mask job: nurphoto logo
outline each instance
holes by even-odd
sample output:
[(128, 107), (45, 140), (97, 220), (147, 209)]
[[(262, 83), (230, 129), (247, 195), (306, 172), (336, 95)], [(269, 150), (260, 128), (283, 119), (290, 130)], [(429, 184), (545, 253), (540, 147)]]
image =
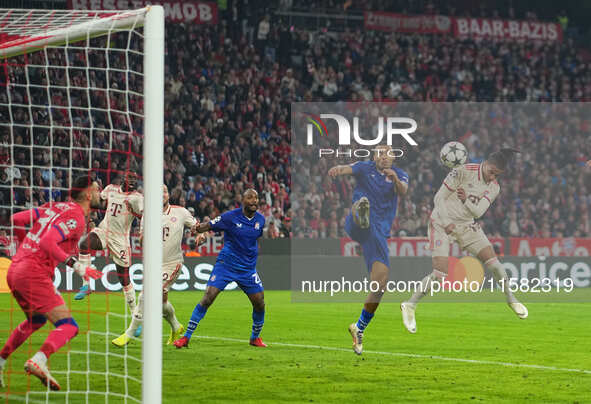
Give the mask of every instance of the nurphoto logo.
[[(387, 145), (392, 146), (394, 139), (400, 136), (411, 146), (419, 146), (411, 135), (417, 130), (417, 123), (414, 119), (406, 117), (389, 117), (379, 116), (378, 118), (374, 137), (361, 135), (359, 128), (359, 116), (352, 117), (352, 126), (347, 118), (338, 114), (329, 113), (317, 115), (305, 113), (307, 120), (306, 145), (314, 145), (314, 132), (317, 136), (326, 137), (328, 133), (327, 126), (324, 119), (332, 119), (338, 126), (338, 146), (349, 146), (353, 143), (362, 146), (376, 146), (382, 144), (385, 138)], [(361, 158), (368, 157), (373, 153), (384, 152), (393, 157), (401, 157), (404, 153), (402, 149), (396, 148), (385, 149), (353, 148), (322, 148), (318, 149), (319, 157), (354, 157)]]

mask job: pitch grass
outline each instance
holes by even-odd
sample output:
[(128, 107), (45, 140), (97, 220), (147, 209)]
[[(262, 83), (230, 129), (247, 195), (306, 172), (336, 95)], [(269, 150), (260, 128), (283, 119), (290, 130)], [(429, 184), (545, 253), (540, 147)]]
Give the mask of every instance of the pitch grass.
[[(418, 310), (418, 334), (410, 335), (402, 326), (398, 304), (383, 304), (366, 332), (364, 347), (368, 352), (358, 357), (350, 350), (351, 340), (345, 328), (359, 316), (361, 304), (292, 304), (289, 292), (267, 291), (266, 295), (267, 315), (262, 337), (270, 345), (265, 350), (247, 345), (251, 323), (251, 306), (242, 292), (223, 292), (202, 321), (188, 349), (178, 350), (164, 344), (163, 383), (164, 403), (229, 402), (457, 402), (461, 400), (527, 402), (587, 402), (591, 400), (591, 373), (505, 366), (501, 362), (591, 371), (591, 305), (582, 303), (537, 303), (529, 305), (530, 318), (520, 321), (504, 303), (423, 303)], [(92, 294), (90, 301), (74, 302), (71, 295), (64, 296), (74, 310), (82, 332), (70, 345), (70, 354), (58, 353), (52, 357), (51, 368), (64, 388), (84, 393), (68, 393), (67, 400), (73, 403), (86, 402), (86, 391), (101, 392), (108, 391), (125, 395), (125, 380), (113, 374), (125, 374), (125, 364), (129, 376), (141, 379), (141, 365), (130, 357), (141, 357), (141, 341), (132, 341), (126, 350), (110, 346), (110, 340), (124, 331), (123, 317), (108, 316), (110, 336), (102, 335), (107, 329), (106, 305), (112, 313), (122, 313), (125, 306), (121, 294)], [(41, 344), (51, 327), (46, 326), (10, 358), (4, 380), (10, 384), (0, 397), (4, 402), (24, 402), (24, 391), (44, 391), (37, 379), (24, 376), (22, 364)], [(0, 295), (0, 325), (2, 342), (6, 339), (8, 330), (18, 324), (23, 316), (8, 295)], [(202, 293), (194, 292), (170, 293), (179, 318), (185, 324)], [(53, 402), (66, 402), (66, 393), (29, 394), (31, 399)], [(130, 397), (141, 398), (141, 386), (128, 378), (127, 391)], [(88, 393), (88, 403), (107, 402), (104, 395)], [(439, 357), (500, 362), (496, 364), (486, 363), (447, 361)], [(274, 342), (339, 348), (332, 350), (309, 347), (273, 345)], [(91, 369), (94, 374), (57, 373), (67, 368), (68, 356), (71, 369), (81, 372)], [(402, 353), (428, 355), (424, 357), (391, 355), (385, 353)], [(126, 402), (122, 397), (110, 396), (108, 403)], [(77, 354), (72, 351), (88, 352), (87, 346), (99, 354)], [(227, 340), (203, 338), (198, 336), (231, 338)], [(165, 339), (169, 326), (164, 323)], [(128, 359), (112, 355), (126, 354)], [(89, 328), (98, 334), (87, 334)]]

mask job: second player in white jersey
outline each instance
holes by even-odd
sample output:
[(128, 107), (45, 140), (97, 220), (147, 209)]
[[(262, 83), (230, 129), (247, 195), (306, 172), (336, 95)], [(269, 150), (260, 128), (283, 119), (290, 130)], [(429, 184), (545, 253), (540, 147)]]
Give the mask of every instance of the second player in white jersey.
[[(451, 241), (456, 240), (463, 249), (477, 256), (485, 247), (492, 246), (482, 230), (475, 220), (485, 214), (500, 192), (500, 186), (496, 180), (486, 180), (483, 171), (483, 164), (468, 164), (455, 168), (448, 174), (434, 199), (434, 206), (429, 227), (429, 246), (433, 257), (448, 257)], [(453, 227), (453, 231), (449, 231), (449, 227)]]
[(500, 190), (497, 178), (506, 171), (512, 157), (517, 151), (513, 149), (504, 149), (491, 154), (482, 164), (467, 164), (450, 171), (434, 198), (434, 206), (429, 227), (429, 246), (432, 253), (432, 272), (423, 278), (418, 288), (409, 299), (401, 304), (403, 322), (408, 331), (412, 333), (416, 332), (415, 310), (420, 299), (426, 295), (433, 283), (440, 282), (445, 278), (448, 271), (448, 259), (451, 242), (456, 241), (462, 249), (477, 257), (499, 282), (504, 293), (509, 306), (520, 319), (528, 318), (527, 308), (517, 300), (510, 290), (508, 276), (503, 266), (499, 261), (490, 242), (480, 226), (475, 220), (484, 215), (499, 194)]
[(132, 224), (135, 218), (141, 218), (143, 210), (143, 195), (136, 191), (126, 192), (119, 185), (109, 184), (101, 193), (101, 199), (106, 200), (107, 204), (104, 218), (99, 225), (92, 230), (99, 238), (103, 247), (108, 248), (111, 258), (115, 263), (124, 267), (129, 267), (131, 263), (131, 256), (130, 233)]
[(197, 223), (197, 221), (188, 210), (181, 206), (169, 205), (163, 214), (163, 264), (183, 261), (183, 252), (181, 246), (185, 227), (194, 227)]
[[(445, 227), (451, 223), (460, 224), (472, 224), (475, 218), (481, 217), (492, 204), (500, 192), (500, 186), (496, 180), (486, 182), (482, 172), (483, 164), (466, 164), (452, 170), (444, 180), (443, 185), (449, 193), (444, 192), (440, 194), (441, 198), (435, 198), (434, 207), (431, 218), (434, 222)], [(455, 191), (460, 188), (464, 189), (466, 194), (466, 201), (462, 202)]]
[[(137, 174), (133, 172), (127, 172), (121, 179), (121, 185), (111, 184), (104, 188), (100, 195), (106, 203), (106, 208), (104, 217), (100, 224), (80, 240), (80, 253), (79, 258), (81, 262), (87, 265), (91, 264), (91, 251), (108, 249), (110, 258), (115, 264), (119, 281), (122, 287), (125, 298), (131, 312), (136, 308), (135, 289), (129, 278), (129, 268), (131, 264), (131, 250), (130, 233), (132, 224), (135, 218), (141, 217), (143, 210), (143, 195), (136, 191), (137, 185)], [(91, 292), (90, 285), (85, 281), (80, 291), (75, 296), (75, 300), (81, 300)]]
[[(162, 267), (163, 287), (163, 293), (167, 294), (172, 284), (178, 276), (183, 263), (183, 258), (182, 241), (185, 227), (194, 228), (198, 221), (193, 217), (189, 211), (183, 207), (169, 204), (167, 187), (165, 185), (164, 190), (164, 199), (167, 201), (164, 208), (162, 237), (163, 243), (163, 263)], [(143, 218), (140, 229), (141, 234), (143, 234)]]
[[(172, 285), (178, 277), (183, 264), (183, 258), (182, 241), (185, 229), (190, 227), (193, 233), (198, 222), (186, 208), (169, 204), (168, 188), (163, 186), (163, 218), (162, 222), (163, 252), (162, 274), (163, 286), (163, 315), (171, 327), (171, 332), (167, 343), (171, 344), (183, 334), (184, 328), (178, 321), (175, 315), (174, 307), (168, 299), (168, 293)], [(138, 298), (138, 304), (133, 313), (132, 321), (126, 332), (111, 342), (115, 345), (121, 347), (127, 345), (143, 320), (143, 291)], [(201, 244), (205, 239), (206, 235), (200, 234), (196, 244)], [(143, 219), (140, 226), (143, 235)]]

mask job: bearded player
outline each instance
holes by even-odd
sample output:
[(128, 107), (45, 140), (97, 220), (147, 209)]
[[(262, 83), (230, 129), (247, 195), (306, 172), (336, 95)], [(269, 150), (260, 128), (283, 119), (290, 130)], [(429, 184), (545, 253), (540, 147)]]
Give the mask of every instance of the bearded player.
[[(170, 345), (182, 335), (184, 328), (176, 318), (174, 307), (168, 299), (168, 293), (172, 285), (178, 277), (183, 264), (183, 252), (181, 246), (185, 228), (189, 227), (194, 232), (197, 221), (188, 210), (180, 206), (170, 205), (168, 189), (164, 184), (163, 191), (163, 228), (162, 232), (163, 242), (163, 260), (162, 269), (163, 291), (163, 316), (172, 329), (167, 344)], [(126, 332), (112, 341), (115, 346), (122, 347), (128, 344), (143, 320), (143, 291), (138, 296), (138, 303), (133, 313), (132, 321)], [(205, 233), (198, 236), (197, 244), (202, 244), (206, 238)], [(141, 227), (143, 235), (143, 217)]]
[[(136, 191), (137, 185), (137, 173), (127, 172), (121, 186), (110, 184), (100, 194), (101, 199), (107, 201), (106, 211), (103, 219), (99, 225), (80, 241), (80, 261), (87, 265), (91, 263), (91, 250), (102, 250), (107, 248), (110, 256), (115, 264), (119, 281), (122, 286), (126, 301), (132, 314), (136, 306), (135, 291), (129, 276), (129, 268), (131, 264), (131, 254), (130, 233), (133, 220), (142, 216), (143, 208), (143, 195)], [(88, 282), (84, 282), (80, 292), (76, 294), (75, 299), (80, 300), (91, 292)]]
[(264, 293), (262, 283), (256, 270), (256, 264), (258, 256), (258, 240), (262, 235), (265, 222), (264, 216), (257, 211), (259, 200), (258, 193), (253, 189), (248, 189), (243, 193), (242, 202), (243, 207), (228, 211), (208, 222), (197, 225), (195, 229), (199, 233), (224, 231), (224, 242), (208, 282), (204, 296), (194, 309), (186, 331), (183, 337), (175, 341), (174, 345), (178, 348), (187, 347), (194, 331), (210, 306), (229, 282), (236, 282), (248, 297), (253, 307), (252, 316), (252, 330), (250, 338), (250, 345), (261, 347), (266, 347), (260, 336), (264, 322), (265, 310)]
[(368, 294), (358, 321), (349, 325), (349, 331), (353, 339), (353, 349), (356, 354), (361, 355), (363, 350), (362, 342), (365, 329), (374, 316), (384, 292), (389, 276), (389, 258), (387, 240), (390, 234), (391, 225), (395, 218), (398, 204), (398, 197), (406, 194), (408, 190), (409, 177), (405, 171), (393, 165), (395, 159), (390, 146), (383, 145), (375, 148), (375, 153), (372, 161), (362, 161), (349, 165), (341, 165), (333, 167), (328, 171), (329, 176), (333, 178), (345, 175), (353, 175), (356, 181), (351, 212), (346, 219), (345, 229), (352, 239), (361, 244), (364, 258), (372, 282), (378, 282), (379, 290)]
[(503, 266), (498, 259), (490, 242), (479, 225), (473, 220), (483, 216), (500, 192), (500, 187), (496, 179), (505, 172), (514, 154), (520, 152), (513, 149), (503, 149), (493, 153), (481, 164), (466, 164), (452, 170), (447, 176), (434, 199), (434, 207), (429, 228), (429, 237), (433, 269), (432, 273), (423, 278), (420, 285), (408, 301), (401, 303), (403, 323), (410, 333), (416, 333), (415, 309), (420, 299), (427, 294), (432, 283), (442, 280), (448, 272), (448, 259), (451, 241), (456, 241), (462, 249), (477, 257), (492, 273), (501, 286), (509, 306), (519, 318), (524, 319), (528, 316), (528, 309), (516, 299), (509, 287), (509, 279)]
[(12, 294), (27, 317), (11, 334), (0, 352), (0, 385), (2, 370), (8, 356), (18, 348), (31, 334), (39, 329), (49, 320), (55, 327), (37, 353), (25, 363), (24, 367), (27, 374), (31, 374), (39, 378), (41, 382), (52, 390), (60, 390), (60, 385), (50, 374), (47, 363), (49, 357), (77, 335), (78, 327), (63, 299), (52, 284), (55, 268), (58, 263), (64, 262), (84, 279), (92, 278), (97, 279), (103, 274), (84, 264), (76, 258), (78, 242), (86, 228), (86, 220), (91, 208), (98, 208), (100, 204), (98, 183), (94, 182), (90, 184), (87, 175), (75, 178), (70, 194), (73, 202), (63, 203), (48, 203), (40, 207), (18, 213), (12, 217), (13, 226), (21, 228), (32, 226), (30, 230), (23, 239), (7, 273), (7, 282)]

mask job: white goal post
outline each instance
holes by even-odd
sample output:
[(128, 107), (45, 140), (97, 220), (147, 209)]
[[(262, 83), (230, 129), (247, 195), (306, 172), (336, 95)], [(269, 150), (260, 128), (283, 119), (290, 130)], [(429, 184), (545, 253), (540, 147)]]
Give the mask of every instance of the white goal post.
[(144, 81), (145, 119), (144, 163), (145, 205), (145, 232), (143, 254), (145, 299), (144, 324), (142, 393), (144, 403), (159, 404), (162, 396), (162, 279), (161, 275), (162, 251), (162, 212), (163, 190), (163, 164), (164, 142), (163, 137), (164, 117), (164, 12), (162, 6), (154, 6), (148, 13), (145, 26)]
[[(143, 120), (143, 152), (144, 224), (143, 258), (144, 324), (142, 354), (142, 402), (160, 404), (162, 399), (162, 279), (161, 274), (162, 252), (162, 228), (164, 93), (164, 12), (162, 6), (150, 6), (142, 9), (126, 11), (36, 10), (0, 9), (0, 63), (10, 58), (18, 57), (36, 52), (47, 52), (45, 48), (71, 44), (102, 36), (107, 36), (105, 52), (107, 65), (104, 70), (109, 69), (109, 50), (111, 34), (118, 31), (143, 26), (143, 62), (143, 72), (139, 73), (143, 79), (143, 114), (135, 114), (131, 119)], [(25, 110), (32, 118), (34, 109), (47, 108), (51, 119), (52, 111), (50, 84), (46, 84), (49, 105), (35, 105), (31, 100), (27, 72), (27, 83), (19, 85), (26, 88), (27, 100), (11, 101), (10, 94), (4, 107), (8, 111), (15, 107)], [(30, 122), (14, 120), (10, 113), (10, 122), (4, 122), (5, 126), (14, 125), (23, 127), (29, 125), (31, 134), (35, 125), (31, 117)], [(107, 75), (106, 99), (112, 90), (118, 95), (126, 91), (109, 87), (109, 79)], [(107, 103), (103, 111), (111, 122), (113, 107)], [(53, 121), (51, 127), (45, 126), (52, 139), (48, 142), (53, 145)], [(92, 85), (89, 75), (87, 95), (90, 103)], [(71, 109), (83, 109), (70, 102), (68, 93), (68, 103)], [(56, 128), (68, 132), (67, 128), (61, 122)], [(84, 130), (88, 128), (74, 128), (71, 123), (70, 136), (77, 129)], [(32, 156), (35, 144), (31, 143), (30, 147)], [(121, 98), (129, 102), (129, 98), (124, 94)], [(69, 123), (74, 122), (70, 111)], [(87, 105), (88, 115), (93, 107)], [(87, 394), (85, 402), (90, 402)]]

